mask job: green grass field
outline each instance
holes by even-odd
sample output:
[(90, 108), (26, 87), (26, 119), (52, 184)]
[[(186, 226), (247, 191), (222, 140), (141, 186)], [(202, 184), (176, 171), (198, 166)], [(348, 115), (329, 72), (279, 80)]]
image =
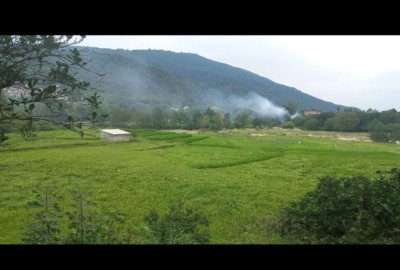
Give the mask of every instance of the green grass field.
[(134, 141), (116, 143), (100, 140), (96, 137), (79, 138), (76, 134), (68, 131), (55, 131), (41, 132), (36, 140), (26, 143), (17, 135), (12, 134), (5, 147), (0, 148), (0, 244), (12, 244), (21, 242), (21, 230), (32, 215), (32, 210), (26, 207), (28, 201), (33, 199), (32, 189), (37, 185), (57, 185), (66, 198), (71, 189), (84, 189), (95, 193), (93, 198), (101, 212), (116, 210), (127, 214), (127, 227), (140, 225), (145, 215), (153, 208), (162, 213), (168, 210), (169, 204), (178, 199), (184, 200), (185, 204), (201, 211), (210, 221), (211, 243), (237, 244), (242, 243), (283, 243), (279, 237), (267, 231), (265, 224), (267, 220), (275, 215), (279, 209), (300, 198), (315, 187), (319, 177), (329, 174), (344, 175), (362, 175), (373, 176), (377, 169), (389, 169), (400, 166), (400, 145), (340, 140), (340, 136), (365, 136), (365, 134), (348, 134), (278, 130), (244, 130), (221, 133), (186, 134), (149, 130), (135, 130), (136, 136)]

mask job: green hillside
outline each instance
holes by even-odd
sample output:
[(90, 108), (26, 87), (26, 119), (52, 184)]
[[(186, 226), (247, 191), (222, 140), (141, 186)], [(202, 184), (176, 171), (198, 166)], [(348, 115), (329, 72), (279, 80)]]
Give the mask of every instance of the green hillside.
[[(86, 48), (86, 56), (89, 62), (89, 66), (92, 70), (106, 73), (100, 84), (94, 84), (99, 88), (104, 90), (103, 96), (111, 103), (130, 108), (150, 108), (154, 107), (171, 108), (186, 106), (196, 109), (204, 109), (210, 106), (221, 110), (228, 111), (243, 109), (240, 101), (251, 99), (251, 94), (256, 94), (269, 100), (276, 105), (281, 106), (293, 102), (297, 103), (298, 110), (316, 109), (323, 111), (336, 111), (338, 106), (342, 109), (349, 108), (318, 99), (293, 88), (277, 83), (246, 70), (210, 60), (195, 54), (187, 53), (180, 53), (158, 50), (134, 50)], [(85, 79), (92, 81), (98, 79), (85, 73)]]

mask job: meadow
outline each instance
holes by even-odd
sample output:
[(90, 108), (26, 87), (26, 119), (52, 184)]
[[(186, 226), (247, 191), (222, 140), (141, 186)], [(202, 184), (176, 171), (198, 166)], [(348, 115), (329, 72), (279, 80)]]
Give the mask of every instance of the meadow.
[[(35, 186), (55, 185), (66, 198), (71, 189), (82, 189), (94, 192), (93, 200), (97, 203), (97, 208), (104, 213), (115, 210), (125, 213), (127, 217), (126, 226), (139, 226), (150, 209), (154, 208), (160, 213), (167, 211), (169, 204), (177, 200), (183, 200), (185, 204), (202, 212), (210, 221), (211, 244), (240, 244), (245, 243), (274, 244), (285, 243), (282, 239), (268, 230), (267, 222), (276, 215), (281, 208), (299, 199), (314, 188), (321, 176), (328, 175), (351, 176), (357, 175), (374, 176), (377, 169), (389, 170), (400, 165), (400, 145), (366, 142), (366, 134), (358, 133), (314, 132), (295, 130), (235, 130), (223, 132), (191, 134), (152, 130), (132, 130), (137, 136), (130, 142), (112, 142), (99, 140), (98, 135), (81, 138), (76, 134), (69, 131), (42, 131), (34, 141), (24, 142), (18, 134), (11, 134), (6, 146), (0, 148), (0, 244), (16, 244), (21, 242), (21, 231), (33, 215), (32, 209), (27, 208), (27, 203), (35, 198), (32, 192)], [(67, 201), (61, 207), (68, 207)]]

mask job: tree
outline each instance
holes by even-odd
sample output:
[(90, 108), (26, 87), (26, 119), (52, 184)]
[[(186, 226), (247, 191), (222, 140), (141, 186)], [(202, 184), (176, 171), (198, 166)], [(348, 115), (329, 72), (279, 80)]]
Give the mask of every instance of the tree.
[(113, 105), (110, 109), (110, 114), (109, 121), (112, 126), (121, 126), (123, 125), (128, 126), (131, 121), (132, 121), (133, 117), (133, 112), (127, 109), (121, 107), (117, 105)]
[(318, 128), (319, 121), (314, 117), (311, 117), (309, 118), (305, 121), (304, 126), (306, 130), (317, 130)]
[(309, 117), (317, 119), (318, 121), (317, 128), (316, 126), (315, 130), (319, 130), (323, 129), (325, 121), (335, 116), (336, 115), (332, 112), (323, 112), (317, 115), (311, 116), (309, 116)]
[(257, 129), (262, 127), (263, 123), (263, 119), (259, 117), (257, 117), (253, 119), (252, 122), (253, 127), (255, 127)]
[(388, 135), (388, 139), (390, 143), (396, 143), (400, 141), (400, 124), (398, 123), (390, 123), (392, 124), (387, 124), (385, 127)]
[(151, 116), (150, 112), (142, 111), (136, 108), (132, 108), (131, 110), (133, 123), (130, 123), (129, 126), (132, 126), (136, 128), (147, 128), (152, 127)]
[(201, 121), (201, 128), (205, 129), (214, 130), (220, 130), (222, 126), (222, 120), (219, 114), (216, 113), (213, 109), (209, 107), (204, 113), (204, 114)]
[[(101, 103), (96, 92), (89, 97), (83, 97), (81, 91), (91, 90), (89, 82), (80, 80), (77, 75), (78, 71), (90, 72), (100, 76), (103, 75), (89, 71), (86, 67), (87, 62), (85, 62), (79, 50), (70, 46), (79, 43), (86, 37), (82, 36), (62, 35), (57, 36), (47, 35), (31, 35), (27, 36), (7, 35), (0, 35), (0, 124), (8, 123), (15, 127), (22, 124), (23, 129), (32, 132), (34, 127), (33, 123), (39, 121), (45, 121), (54, 123), (79, 133), (83, 137), (82, 121), (88, 121), (94, 125), (102, 117), (107, 115), (99, 115), (97, 111)], [(69, 101), (82, 100), (89, 106), (88, 115), (82, 118), (68, 114), (67, 106)], [(41, 103), (47, 111), (46, 116), (38, 114), (36, 109)]]
[(343, 131), (356, 131), (358, 125), (360, 121), (357, 115), (357, 113), (353, 112), (343, 112), (335, 116), (335, 119), (334, 130)]
[(191, 129), (200, 129), (201, 127), (201, 122), (203, 115), (202, 116), (201, 112), (197, 111), (193, 113), (191, 117), (190, 128)]
[(237, 128), (245, 128), (247, 125), (249, 121), (250, 115), (246, 113), (242, 113), (235, 117), (234, 122), (234, 127)]
[(385, 125), (380, 121), (376, 119), (375, 119), (368, 124), (369, 135), (371, 139), (372, 140), (376, 142), (388, 142), (389, 140), (386, 130)]
[(190, 123), (190, 119), (186, 112), (182, 107), (180, 110), (174, 111), (171, 117), (171, 121), (173, 128), (183, 129), (187, 129), (189, 127)]
[(226, 113), (223, 115), (222, 122), (222, 127), (226, 129), (230, 129), (232, 125), (231, 120), (230, 113)]
[(166, 127), (167, 123), (167, 116), (165, 112), (160, 108), (157, 107), (152, 109), (152, 115), (151, 113), (152, 119), (152, 124), (153, 128), (159, 129), (163, 129)]
[(382, 111), (380, 115), (379, 120), (381, 120), (384, 124), (395, 123), (400, 121), (400, 116), (395, 109), (390, 109), (392, 110)]
[(300, 128), (304, 126), (305, 122), (305, 117), (301, 115), (299, 115), (292, 119), (292, 121), (295, 125), (296, 127)]
[(323, 128), (323, 129), (327, 131), (331, 131), (335, 130), (336, 121), (336, 117), (334, 116), (335, 117), (328, 118), (325, 122)]

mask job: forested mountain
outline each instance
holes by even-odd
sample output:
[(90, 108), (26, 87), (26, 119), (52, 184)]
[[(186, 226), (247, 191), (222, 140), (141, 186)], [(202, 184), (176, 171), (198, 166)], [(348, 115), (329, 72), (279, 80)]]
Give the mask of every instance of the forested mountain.
[(156, 107), (165, 108), (178, 108), (186, 106), (195, 109), (204, 109), (210, 106), (217, 110), (232, 111), (242, 109), (250, 109), (255, 106), (250, 100), (255, 97), (264, 97), (277, 106), (283, 106), (295, 102), (298, 110), (316, 109), (323, 111), (336, 111), (338, 107), (345, 110), (350, 108), (316, 98), (291, 87), (276, 83), (266, 78), (240, 68), (210, 60), (195, 54), (187, 53), (180, 53), (158, 50), (133, 50), (89, 48), (78, 47), (87, 51), (84, 54), (90, 62), (89, 69), (106, 73), (98, 87), (106, 91), (102, 94), (109, 103), (128, 108), (148, 109)]

